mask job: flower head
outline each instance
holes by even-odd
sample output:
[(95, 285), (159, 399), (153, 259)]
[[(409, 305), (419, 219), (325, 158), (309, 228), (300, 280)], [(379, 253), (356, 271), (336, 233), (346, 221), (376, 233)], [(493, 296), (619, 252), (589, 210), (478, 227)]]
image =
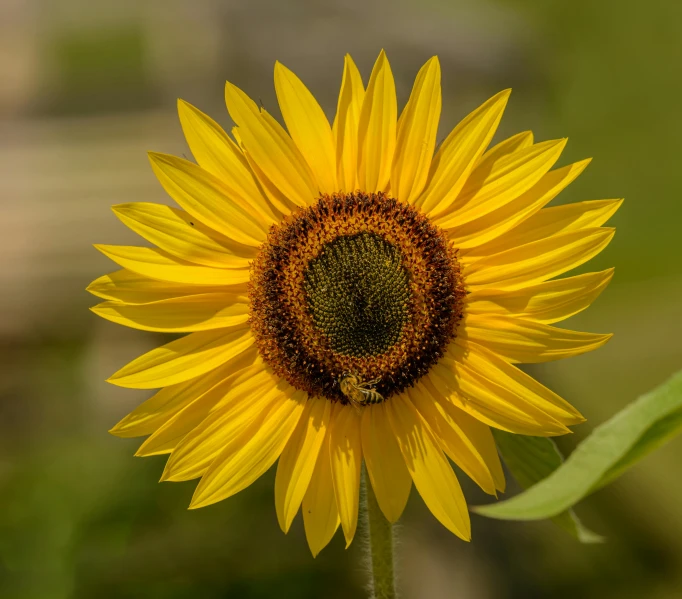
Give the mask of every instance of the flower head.
[(109, 320), (143, 330), (189, 333), (123, 366), (109, 381), (123, 387), (160, 390), (113, 428), (112, 433), (125, 437), (148, 435), (137, 455), (169, 454), (162, 480), (200, 479), (191, 507), (213, 504), (246, 488), (278, 460), (274, 495), (278, 519), (286, 533), (301, 505), (309, 546), (317, 555), (340, 525), (349, 544), (356, 530), (360, 474), (363, 459), (380, 507), (390, 522), (400, 518), (413, 483), (436, 518), (462, 539), (471, 538), (467, 506), (449, 459), (491, 495), (504, 490), (504, 476), (490, 427), (527, 435), (560, 435), (584, 419), (575, 408), (515, 366), (573, 356), (600, 347), (610, 335), (573, 332), (552, 325), (586, 308), (611, 280), (612, 270), (554, 279), (602, 251), (614, 234), (602, 226), (621, 203), (613, 199), (546, 207), (588, 164), (587, 160), (552, 170), (566, 140), (534, 143), (531, 132), (520, 133), (488, 149), (510, 93), (498, 93), (466, 117), (435, 150), (441, 103), (439, 62), (434, 56), (418, 73), (409, 101), (398, 118), (394, 81), (387, 58), (381, 52), (366, 88), (350, 56), (346, 57), (336, 116), (332, 126), (305, 85), (279, 62), (275, 68), (275, 86), (286, 129), (234, 85), (226, 84), (227, 108), (236, 125), (230, 138), (212, 119), (181, 100), (180, 121), (196, 163), (153, 152), (150, 157), (156, 176), (181, 209), (144, 202), (115, 206), (118, 218), (156, 247), (98, 246), (123, 269), (95, 280), (88, 290), (106, 300), (92, 310)]

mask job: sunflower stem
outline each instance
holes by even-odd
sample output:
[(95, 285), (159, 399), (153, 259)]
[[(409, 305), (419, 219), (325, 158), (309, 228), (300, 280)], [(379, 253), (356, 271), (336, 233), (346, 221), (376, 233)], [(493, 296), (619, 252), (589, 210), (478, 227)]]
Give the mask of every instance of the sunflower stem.
[(371, 599), (396, 599), (394, 567), (394, 527), (384, 516), (379, 506), (367, 473), (364, 468), (364, 490), (362, 506), (366, 516), (366, 521), (368, 541), (367, 548), (367, 560), (370, 566), (371, 576)]

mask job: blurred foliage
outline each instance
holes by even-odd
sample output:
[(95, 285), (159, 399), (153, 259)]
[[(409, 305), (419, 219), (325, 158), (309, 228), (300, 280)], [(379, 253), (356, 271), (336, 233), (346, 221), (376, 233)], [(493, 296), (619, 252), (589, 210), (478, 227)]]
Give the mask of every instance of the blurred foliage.
[(58, 114), (85, 115), (93, 113), (104, 113), (125, 110), (138, 110), (154, 106), (158, 100), (154, 96), (151, 82), (145, 68), (145, 42), (143, 34), (139, 27), (129, 26), (109, 29), (77, 31), (62, 34), (52, 41), (51, 48), (60, 82), (59, 90), (47, 107), (48, 112)]
[[(39, 190), (44, 204), (29, 214), (37, 221), (58, 202), (68, 216), (59, 222), (53, 254), (38, 260), (36, 285), (2, 290), (32, 313), (22, 332), (0, 337), (0, 595), (3, 599), (178, 598), (340, 598), (364, 596), (360, 538), (346, 552), (339, 534), (315, 561), (310, 557), (299, 518), (287, 537), (276, 526), (271, 473), (241, 494), (210, 508), (187, 512), (193, 483), (157, 485), (163, 458), (133, 459), (136, 443), (112, 438), (105, 431), (131, 407), (131, 391), (112, 392), (102, 380), (139, 351), (140, 331), (120, 338), (114, 326), (86, 313), (85, 285), (107, 267), (103, 259), (84, 274), (76, 268), (95, 252), (87, 244), (128, 242), (112, 215), (104, 240), (77, 236), (96, 227), (87, 219), (108, 186), (116, 196), (132, 174), (108, 158), (73, 153), (69, 139), (99, 136), (95, 114), (102, 117), (128, 110), (97, 143), (121, 154), (128, 151), (119, 140), (140, 123), (172, 123), (166, 131), (135, 142), (132, 160), (146, 168), (144, 149), (185, 152), (174, 115), (157, 122), (158, 111), (172, 112), (178, 94), (210, 111), (202, 102), (210, 96), (222, 124), (221, 84), (227, 76), (272, 105), (271, 68), (278, 57), (298, 72), (329, 108), (336, 104), (328, 81), (339, 82), (342, 53), (351, 51), (366, 74), (380, 47), (387, 47), (403, 102), (417, 67), (435, 52), (443, 58), (444, 120), (448, 127), (497, 89), (515, 88), (502, 128), (504, 135), (532, 127), (539, 139), (570, 137), (563, 163), (594, 155), (593, 165), (562, 195), (561, 202), (624, 196), (627, 200), (611, 223), (619, 229), (612, 245), (582, 270), (616, 266), (616, 280), (595, 305), (568, 325), (578, 329), (617, 332), (612, 342), (596, 353), (530, 370), (580, 408), (590, 421), (571, 438), (557, 440), (566, 455), (591, 428), (676, 371), (682, 363), (680, 308), (682, 301), (679, 231), (682, 178), (679, 160), (682, 35), (682, 3), (653, 0), (644, 5), (633, 0), (531, 0), (392, 2), (260, 0), (238, 6), (209, 2), (168, 4), (147, 14), (139, 4), (30, 1), (32, 18), (57, 5), (74, 9), (59, 22), (48, 10), (41, 27), (18, 29), (20, 36), (49, 29), (36, 43), (49, 59), (51, 83), (33, 94), (40, 118), (22, 124), (29, 134), (0, 135), (0, 144), (15, 143), (4, 155), (31, 163), (31, 170), (7, 166), (0, 177), (1, 197), (16, 211), (29, 204), (16, 190), (29, 182)], [(466, 545), (437, 525), (414, 493), (403, 523), (400, 573), (407, 598), (518, 599), (676, 599), (682, 587), (682, 482), (678, 475), (682, 446), (678, 439), (578, 508), (585, 523), (610, 539), (606, 544), (585, 548), (545, 523), (499, 522), (473, 516), (474, 542)], [(117, 197), (111, 202), (154, 201), (162, 197), (150, 173), (140, 186), (144, 197)], [(38, 256), (46, 228), (30, 231), (30, 256)], [(208, 74), (193, 66), (207, 47), (215, 70)], [(52, 145), (26, 150), (36, 132), (44, 132)], [(178, 139), (174, 147), (146, 147), (147, 139)], [(474, 504), (483, 500), (462, 474), (466, 494)], [(77, 182), (73, 192), (66, 184), (66, 165)], [(2, 270), (33, 263), (16, 258)], [(14, 317), (2, 314), (0, 324), (12, 327)], [(69, 249), (74, 242), (81, 251), (74, 260)], [(209, 29), (220, 33), (214, 48)], [(191, 44), (181, 34), (195, 31)], [(48, 174), (34, 165), (54, 166)], [(74, 154), (88, 162), (72, 164)]]

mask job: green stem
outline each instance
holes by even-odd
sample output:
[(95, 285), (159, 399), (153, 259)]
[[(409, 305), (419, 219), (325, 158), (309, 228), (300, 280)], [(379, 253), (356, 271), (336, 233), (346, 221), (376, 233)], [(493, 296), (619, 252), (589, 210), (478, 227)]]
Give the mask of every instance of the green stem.
[(394, 568), (394, 536), (393, 525), (384, 516), (379, 506), (366, 470), (364, 470), (364, 485), (365, 489), (363, 505), (367, 520), (368, 540), (368, 559), (371, 566), (373, 599), (396, 599)]

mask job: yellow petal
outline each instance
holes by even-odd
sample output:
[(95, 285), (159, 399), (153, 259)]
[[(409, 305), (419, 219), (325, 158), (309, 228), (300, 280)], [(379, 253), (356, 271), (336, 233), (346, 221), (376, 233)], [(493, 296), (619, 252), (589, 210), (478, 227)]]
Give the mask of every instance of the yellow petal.
[(548, 172), (532, 188), (511, 201), (506, 202), (494, 210), (467, 223), (462, 224), (456, 223), (449, 233), (449, 237), (453, 243), (461, 251), (465, 251), (469, 248), (479, 246), (504, 234), (535, 213), (552, 200), (586, 168), (591, 160), (585, 160), (574, 164)]
[(93, 246), (120, 266), (139, 275), (168, 282), (189, 285), (234, 285), (249, 282), (249, 269), (238, 269), (214, 268), (195, 264), (175, 258), (163, 251), (152, 248), (128, 246), (98, 245)]
[(269, 180), (277, 186), (287, 198), (298, 206), (306, 206), (312, 203), (318, 194), (318, 189), (308, 165), (293, 141), (278, 123), (264, 111), (260, 111), (254, 102), (240, 89), (228, 82), (225, 89), (225, 94), (228, 111), (239, 128), (241, 142), (252, 158)]
[(382, 50), (374, 66), (363, 102), (358, 127), (358, 188), (368, 193), (383, 191), (389, 182), (396, 141), (397, 100), (393, 75), (384, 51)]
[(456, 420), (436, 402), (423, 384), (417, 383), (417, 386), (409, 390), (407, 396), (433, 432), (445, 453), (475, 482), (488, 494), (495, 495), (496, 490), (492, 475), (485, 461), (470, 438)]
[(352, 542), (357, 526), (359, 495), (360, 475), (362, 459), (360, 420), (358, 413), (353, 407), (336, 404), (332, 416), (332, 422), (330, 428), (330, 460), (331, 472), (335, 493), (337, 506), (346, 542), (346, 548)]
[(183, 260), (207, 266), (219, 268), (249, 268), (249, 262), (256, 254), (255, 248), (235, 243), (206, 226), (188, 213), (164, 205), (151, 203), (131, 203), (117, 205), (112, 208), (117, 217), (131, 229), (161, 249)]
[(622, 204), (623, 199), (601, 200), (580, 202), (554, 207), (544, 208), (507, 233), (485, 244), (465, 251), (464, 261), (470, 261), (482, 256), (487, 256), (562, 233), (567, 233), (589, 228), (599, 227), (606, 223)]
[(202, 476), (222, 449), (243, 433), (253, 421), (261, 416), (286, 395), (288, 388), (261, 361), (233, 375), (188, 406), (153, 437), (180, 437), (166, 465), (162, 479), (173, 481), (189, 480)]
[(460, 344), (451, 344), (447, 351), (446, 356), (455, 358), (458, 366), (463, 366), (503, 386), (530, 404), (534, 405), (564, 423), (570, 425), (579, 424), (586, 421), (577, 409), (558, 395), (518, 368), (510, 364), (492, 352), (473, 342), (468, 341)]
[(289, 215), (293, 210), (297, 209), (296, 204), (288, 199), (278, 187), (266, 176), (247, 151), (244, 151), (244, 156), (248, 163), (259, 185), (262, 192), (267, 198), (271, 205), (275, 207), (283, 216)]
[(119, 437), (134, 437), (152, 434), (172, 418), (185, 407), (221, 382), (228, 378), (234, 372), (238, 372), (252, 365), (258, 358), (256, 346), (252, 346), (221, 366), (206, 374), (197, 378), (161, 389), (126, 416), (108, 432)]
[(279, 525), (286, 534), (295, 516), (298, 511), (311, 479), (322, 444), (326, 437), (331, 415), (331, 403), (323, 398), (315, 398), (308, 401), (297, 427), (284, 450), (279, 460), (275, 483), (275, 503)]
[(256, 420), (236, 439), (227, 445), (214, 461), (199, 483), (192, 499), (191, 508), (203, 507), (232, 496), (250, 485), (269, 469), (279, 457), (296, 427), (305, 406), (307, 394), (301, 391), (296, 391), (289, 397), (285, 397), (261, 417)]
[(511, 291), (484, 288), (469, 294), (466, 299), (468, 313), (472, 315), (510, 315), (547, 324), (551, 324), (565, 319), (583, 310), (591, 304), (605, 288), (613, 277), (614, 269), (612, 268), (604, 271), (544, 282), (539, 284)]
[(250, 199), (241, 197), (220, 180), (198, 166), (184, 159), (169, 155), (157, 153), (149, 153), (149, 158), (156, 176), (168, 194), (184, 209), (206, 225), (238, 243), (258, 247), (265, 238), (269, 227), (276, 222), (275, 217)]
[(451, 401), (445, 398), (433, 384), (429, 375), (420, 380), (419, 386), (428, 393), (432, 400), (437, 404), (439, 411), (443, 412), (462, 429), (467, 437), (474, 445), (477, 451), (483, 459), (490, 472), (497, 490), (503, 493), (506, 485), (504, 473), (495, 441), (489, 426), (474, 416), (459, 408)]
[(384, 403), (363, 408), (361, 424), (362, 448), (367, 472), (379, 505), (384, 515), (389, 522), (396, 522), (400, 517), (407, 503), (412, 485), (412, 481), (389, 421), (386, 407)]
[(244, 155), (244, 150), (243, 143), (241, 139), (241, 135), (239, 131), (239, 127), (235, 126), (231, 129), (233, 136), (236, 141), (236, 143)]
[[(469, 369), (444, 361), (433, 367), (429, 374), (429, 382), (434, 388), (434, 394), (439, 394), (459, 408), (489, 426), (513, 433), (534, 436), (551, 436), (562, 435), (570, 432), (566, 425), (531, 403), (526, 402), (497, 383), (488, 379)], [(453, 376), (454, 369), (457, 376)]]
[(340, 520), (335, 497), (330, 464), (329, 437), (328, 434), (322, 445), (309, 486), (303, 499), (302, 507), (306, 538), (314, 558), (329, 543), (340, 524)]
[[(141, 304), (201, 293), (213, 293), (226, 291), (224, 286), (211, 286), (205, 285), (199, 286), (155, 280), (124, 269), (100, 277), (87, 286), (87, 291), (100, 298), (130, 304)], [(228, 291), (236, 293), (246, 291), (238, 286), (231, 286)]]
[(463, 335), (458, 336), (458, 342), (469, 340), (488, 349), (498, 355), (513, 363), (534, 363), (555, 360), (579, 355), (598, 348), (605, 344), (612, 336), (611, 334), (596, 334), (567, 330), (540, 323), (504, 315), (467, 315), (462, 326)]
[(323, 193), (331, 194), (338, 191), (334, 142), (329, 121), (312, 94), (295, 74), (279, 62), (275, 64), (275, 87), (280, 108), (289, 133), (314, 174), (320, 189)]
[(568, 432), (566, 426), (580, 423), (585, 420), (576, 409), (560, 397), (525, 373), (487, 349), (467, 340), (461, 345), (456, 342), (448, 348), (445, 356), (433, 369), (434, 376), (431, 380), (438, 390), (446, 396), (450, 391), (458, 395), (453, 401), (458, 407), (484, 421), (472, 408), (484, 407), (500, 415), (500, 421), (487, 423), (515, 433), (502, 420), (517, 420), (519, 424), (528, 425), (526, 430), (536, 430), (535, 434), (543, 434), (543, 426), (547, 427), (544, 432), (555, 434)]
[(476, 162), (490, 142), (500, 121), (510, 94), (512, 90), (504, 90), (491, 98), (471, 113), (455, 127), (442, 144), (432, 162), (426, 188), (415, 203), (426, 215), (438, 214), (450, 206), (460, 192)]
[[(262, 388), (258, 391), (257, 398), (262, 395), (264, 388), (270, 388), (275, 384), (274, 377), (257, 354), (255, 358), (250, 356), (248, 360), (241, 360), (235, 364), (235, 369), (227, 372), (211, 386), (202, 385), (203, 393), (198, 388), (193, 399), (184, 406), (153, 433), (136, 452), (136, 456), (145, 456), (174, 453), (165, 468), (162, 480), (187, 480), (200, 476), (207, 467), (209, 463), (200, 464), (196, 461), (186, 460), (183, 464), (179, 450), (181, 445), (186, 445), (186, 439), (189, 435), (196, 436), (199, 432), (198, 427), (207, 426), (205, 421), (218, 406), (231, 405), (234, 417), (229, 424), (233, 437), (240, 423), (245, 423), (244, 412), (250, 409), (248, 403), (255, 379), (259, 381)], [(212, 377), (213, 372), (196, 380)], [(246, 413), (248, 417), (254, 417), (254, 411)], [(225, 372), (225, 368), (220, 369)]]
[(229, 190), (231, 197), (236, 196), (240, 198), (242, 203), (246, 201), (259, 208), (256, 214), (265, 213), (270, 219), (273, 215), (256, 183), (247, 162), (240, 149), (214, 120), (188, 103), (182, 100), (178, 100), (178, 109), (181, 123), (188, 145), (198, 164), (204, 169), (219, 179)]
[[(458, 408), (452, 402), (442, 401), (439, 403), (452, 420), (458, 423), (458, 425), (464, 432), (474, 445), (486, 464), (492, 476), (496, 489), (501, 492), (505, 491), (506, 484), (505, 477), (496, 443), (490, 427), (471, 415)], [(435, 397), (434, 400), (438, 401)]]
[(336, 115), (332, 129), (335, 143), (338, 182), (340, 191), (348, 193), (356, 190), (357, 186), (358, 125), (365, 93), (361, 76), (355, 64), (349, 54), (345, 54), (344, 69), (341, 87), (338, 100)]
[(427, 180), (436, 142), (436, 137), (441, 109), (441, 71), (438, 57), (433, 57), (422, 67), (417, 76), (409, 100), (402, 113), (398, 125), (396, 146), (391, 177), (391, 185), (392, 193), (403, 202), (412, 203), (423, 190)]
[(119, 386), (143, 389), (158, 388), (179, 383), (201, 375), (219, 366), (252, 345), (254, 340), (249, 327), (243, 325), (229, 329), (222, 329), (192, 333), (153, 350), (134, 360), (115, 373), (107, 381)]
[(491, 287), (499, 289), (512, 290), (544, 281), (564, 273), (586, 262), (607, 246), (614, 234), (614, 230), (610, 228), (591, 228), (556, 235), (486, 257), (465, 265), (464, 273), (469, 291), (475, 291), (484, 287)]
[(491, 170), (496, 162), (506, 156), (533, 145), (534, 139), (532, 131), (525, 131), (517, 134), (498, 143), (494, 146), (483, 153), (479, 160), (476, 162), (475, 167), (484, 170)]
[(465, 499), (455, 474), (439, 446), (434, 434), (412, 404), (400, 395), (396, 395), (386, 404), (391, 425), (411, 476), (417, 489), (433, 515), (449, 530), (464, 540), (469, 541), (471, 537), (470, 521)]
[(144, 304), (129, 305), (111, 301), (101, 303), (90, 309), (95, 313), (108, 320), (136, 329), (163, 332), (191, 332), (230, 327), (246, 323), (249, 317), (249, 305), (247, 296), (225, 293), (207, 293), (157, 301)]
[(494, 163), (492, 169), (475, 168), (468, 179), (457, 199), (444, 215), (435, 220), (436, 224), (446, 229), (458, 226), (480, 218), (501, 207), (525, 193), (541, 180), (558, 159), (566, 143), (565, 139), (539, 143), (506, 156)]

